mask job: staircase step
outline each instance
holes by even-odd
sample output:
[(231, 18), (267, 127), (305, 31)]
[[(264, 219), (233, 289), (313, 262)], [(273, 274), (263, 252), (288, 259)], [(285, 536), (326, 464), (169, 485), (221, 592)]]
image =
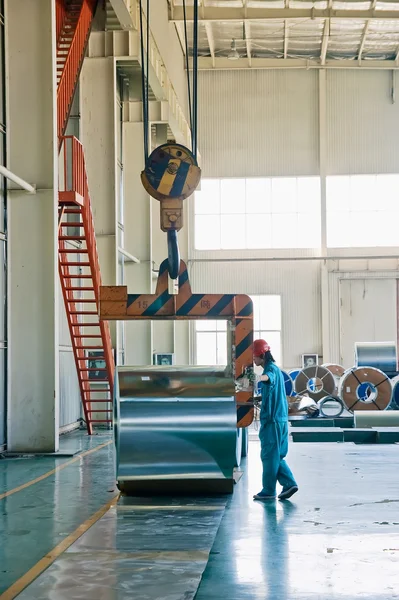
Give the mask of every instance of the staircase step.
[(66, 241), (70, 240), (84, 241), (86, 238), (83, 236), (59, 236), (58, 240)]
[[(88, 351), (93, 350), (103, 350), (105, 346), (101, 345), (95, 345), (97, 346), (89, 345), (85, 345), (83, 346), (76, 346), (77, 349), (88, 350)], [(96, 355), (95, 359), (98, 360), (98, 358)]]
[[(108, 378), (97, 378), (93, 379), (89, 378), (82, 378), (81, 381), (86, 382), (94, 382), (109, 383), (109, 382)], [(102, 370), (100, 369), (99, 369), (97, 370)]]
[[(68, 303), (77, 303), (75, 304), (84, 303), (96, 303), (96, 299), (95, 298), (91, 299), (87, 299), (71, 298), (67, 298)], [(86, 325), (91, 326), (95, 324), (87, 323)], [(67, 291), (70, 291), (68, 290), (72, 288), (67, 288)]]
[(64, 210), (64, 214), (80, 214), (82, 212), (81, 209), (75, 208), (67, 208)]
[[(79, 371), (83, 372), (90, 371), (103, 371), (107, 370), (105, 368), (99, 369), (95, 367), (90, 367), (86, 368), (79, 368)], [(97, 357), (96, 358), (97, 360)]]
[[(96, 389), (86, 390), (84, 391), (90, 391), (90, 393), (110, 393), (110, 389), (104, 388), (105, 389), (101, 388), (100, 389)], [(92, 402), (97, 402), (97, 400), (93, 399), (89, 401)], [(96, 380), (92, 380), (93, 382)], [(110, 401), (109, 399), (108, 401)]]
[(103, 337), (100, 335), (82, 334), (77, 335), (73, 334), (73, 337), (77, 339), (79, 338), (86, 339), (84, 338), (93, 339), (100, 339)]
[(91, 413), (106, 414), (113, 413), (113, 411), (112, 409), (104, 410), (98, 409), (100, 410), (94, 409), (90, 410), (87, 410), (87, 413)]
[(84, 227), (84, 224), (81, 222), (61, 222), (60, 225), (62, 227)]
[[(94, 291), (94, 288), (86, 287), (70, 287), (66, 288), (66, 291)], [(77, 302), (79, 302), (79, 299), (73, 299)], [(83, 301), (82, 299), (81, 301)], [(96, 312), (95, 314), (97, 314)]]
[(85, 267), (89, 267), (91, 266), (89, 262), (60, 262), (59, 264), (62, 266), (68, 266)]
[(84, 274), (85, 275), (79, 274), (71, 274), (69, 275), (63, 274), (63, 277), (66, 279), (92, 279), (92, 275), (88, 275)]
[(98, 403), (111, 403), (112, 401), (112, 399), (100, 399), (98, 400), (85, 400), (85, 404)]
[(64, 253), (79, 254), (84, 253), (88, 254), (88, 250), (87, 248), (83, 248), (81, 249), (59, 249), (59, 253)]

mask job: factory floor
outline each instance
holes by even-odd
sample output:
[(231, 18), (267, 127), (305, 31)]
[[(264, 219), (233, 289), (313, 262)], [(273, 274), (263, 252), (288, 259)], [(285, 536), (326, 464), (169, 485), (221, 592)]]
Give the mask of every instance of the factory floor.
[(258, 457), (259, 445), (252, 435), (245, 472), (231, 498), (134, 500), (117, 498), (113, 472), (113, 451), (110, 434), (104, 433), (90, 438), (79, 431), (61, 438), (62, 457), (0, 459), (0, 599), (71, 600), (129, 600), (244, 600), (387, 600), (399, 598), (399, 489), (398, 478), (399, 448), (395, 445), (356, 445), (349, 443), (291, 443), (289, 461), (300, 486), (300, 492), (289, 502), (254, 503), (251, 496), (260, 489), (261, 465)]

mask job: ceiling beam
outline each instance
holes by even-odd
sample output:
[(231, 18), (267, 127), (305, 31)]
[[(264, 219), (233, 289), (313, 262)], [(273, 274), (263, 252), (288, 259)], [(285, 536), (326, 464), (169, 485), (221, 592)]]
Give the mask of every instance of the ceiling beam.
[[(323, 9), (307, 9), (281, 8), (277, 9), (269, 8), (232, 8), (204, 7), (203, 16), (202, 21), (213, 21), (242, 22), (246, 20), (259, 22), (274, 19), (278, 19), (282, 20), (287, 19), (293, 20), (298, 19), (324, 19), (328, 18), (339, 19), (379, 20), (380, 21), (395, 20), (399, 19), (399, 10), (394, 11), (376, 10), (372, 9), (366, 10), (336, 10), (331, 8)], [(174, 16), (171, 21), (176, 22), (183, 21), (183, 9), (176, 6), (174, 10)], [(193, 12), (192, 7), (186, 7), (187, 17), (188, 21), (193, 21)]]
[(365, 24), (362, 36), (360, 47), (359, 46), (358, 59), (359, 63), (361, 62), (362, 58), (362, 56), (365, 45), (368, 32), (370, 23), (368, 20)]
[(248, 63), (249, 67), (252, 67), (252, 63), (251, 42), (251, 37), (250, 24), (249, 20), (244, 22), (245, 34), (246, 48)]
[(322, 65), (325, 65), (326, 61), (327, 52), (329, 39), (330, 35), (330, 20), (326, 19), (323, 32), (323, 38), (322, 43), (320, 60)]
[[(380, 69), (394, 70), (399, 69), (399, 61), (393, 60), (361, 60), (363, 61), (342, 59), (343, 60), (328, 60), (322, 65), (320, 59), (311, 60), (291, 58), (284, 59), (280, 58), (275, 59), (257, 58), (252, 57), (251, 69), (309, 69), (337, 69), (372, 70), (382, 70)], [(201, 70), (239, 70), (248, 69), (248, 62), (246, 58), (242, 58), (232, 61), (225, 57), (215, 57), (215, 66), (213, 66), (211, 58), (199, 57), (198, 62), (198, 68)]]
[(215, 48), (214, 39), (211, 22), (206, 22), (205, 25), (205, 29), (207, 37), (208, 44), (212, 60), (212, 63), (214, 67), (215, 65)]

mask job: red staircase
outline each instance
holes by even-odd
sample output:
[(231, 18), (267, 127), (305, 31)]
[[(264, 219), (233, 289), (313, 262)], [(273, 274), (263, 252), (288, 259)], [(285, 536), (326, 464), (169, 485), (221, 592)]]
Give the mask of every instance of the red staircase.
[(75, 91), (84, 57), (97, 4), (97, 0), (57, 0), (56, 12), (57, 50), (57, 113), (58, 136), (64, 135)]
[[(58, 83), (57, 100), (60, 159), (59, 220), (59, 274), (78, 378), (83, 407), (88, 433), (93, 434), (93, 424), (111, 425), (112, 421), (113, 401), (114, 359), (108, 322), (99, 321), (99, 289), (102, 283), (83, 150), (81, 143), (75, 137), (63, 137), (85, 53), (97, 0), (57, 0), (57, 71)], [(101, 361), (101, 366), (94, 366), (93, 361)]]

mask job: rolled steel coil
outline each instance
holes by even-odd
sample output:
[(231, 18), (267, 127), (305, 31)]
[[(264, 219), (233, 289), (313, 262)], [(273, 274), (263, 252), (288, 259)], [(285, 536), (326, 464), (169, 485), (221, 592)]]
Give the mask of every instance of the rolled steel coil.
[(354, 426), (357, 428), (380, 427), (399, 427), (399, 413), (395, 411), (381, 411), (377, 410), (367, 411), (363, 411), (355, 410), (354, 413)]
[(327, 396), (317, 403), (318, 405), (321, 416), (328, 418), (338, 418), (342, 413), (344, 409), (344, 405), (341, 399), (337, 396)]
[(334, 394), (336, 396), (338, 393), (339, 382), (345, 371), (344, 367), (338, 364), (332, 363), (326, 363), (322, 365), (322, 366), (327, 369), (333, 374), (336, 384), (336, 386)]
[(292, 396), (292, 394), (294, 387), (293, 381), (289, 373), (283, 370), (281, 370), (284, 379), (285, 391), (287, 396)]
[(397, 372), (397, 348), (395, 342), (357, 342), (355, 345), (355, 367), (372, 367), (380, 370), (387, 374), (391, 374)]
[(333, 395), (336, 387), (334, 376), (332, 374), (329, 370), (319, 365), (303, 368), (295, 379), (294, 384), (295, 392), (299, 395), (307, 395), (317, 402), (326, 396)]
[(351, 412), (363, 410), (365, 411), (380, 410), (384, 410), (389, 406), (392, 396), (392, 386), (390, 380), (385, 373), (380, 370), (373, 367), (358, 367), (346, 371), (340, 381), (339, 390), (339, 395), (343, 401), (347, 410)]
[(233, 470), (237, 459), (236, 450), (242, 446), (241, 435), (237, 428), (234, 379), (221, 368), (181, 367), (156, 367), (117, 367), (115, 381), (115, 414), (114, 421), (117, 481), (120, 490), (127, 495), (150, 495), (231, 493), (233, 486)]

